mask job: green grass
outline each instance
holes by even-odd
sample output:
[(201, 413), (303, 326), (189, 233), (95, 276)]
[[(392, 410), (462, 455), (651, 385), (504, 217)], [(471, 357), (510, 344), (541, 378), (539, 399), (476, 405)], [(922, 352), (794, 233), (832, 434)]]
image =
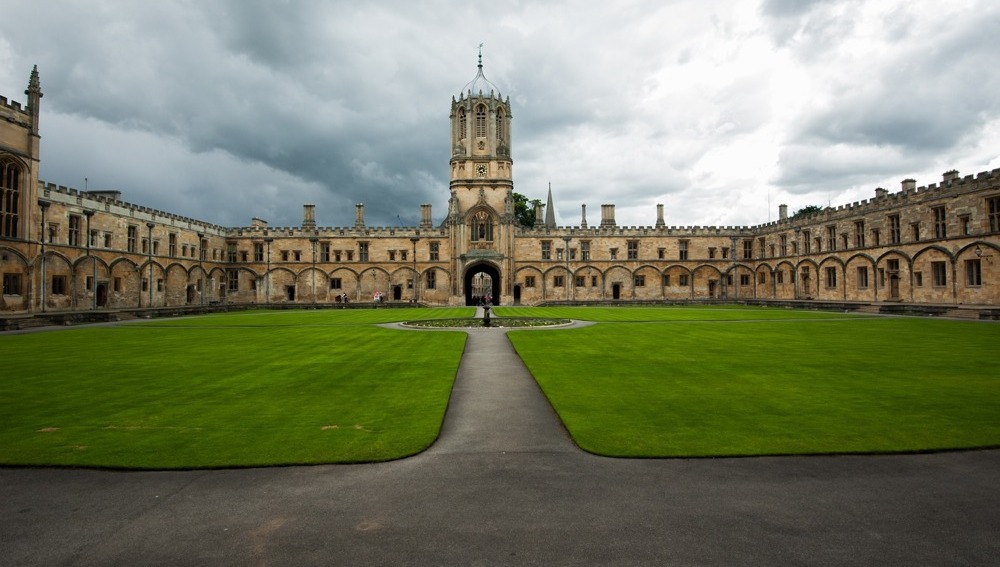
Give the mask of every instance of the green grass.
[(3, 378), (0, 382), (0, 464), (142, 468), (183, 468), (378, 461), (403, 457), (426, 449), (438, 435), (465, 340), (464, 333), (421, 333), (380, 328), (372, 323), (472, 315), (471, 308), (292, 311), (266, 311), (160, 320), (103, 328), (83, 328), (0, 337)]
[(602, 455), (639, 457), (898, 452), (1000, 446), (1000, 372), (993, 357), (1000, 340), (1000, 327), (996, 324), (916, 318), (874, 318), (768, 308), (712, 309), (699, 308), (629, 309), (584, 308), (498, 309), (504, 315), (560, 317), (598, 321), (637, 321), (632, 323), (609, 322), (580, 329), (512, 332), (508, 335), (577, 443), (586, 450)]
[[(261, 311), (136, 322), (115, 327), (81, 328), (0, 337), (0, 424), (0, 464), (163, 469), (379, 461), (412, 455), (428, 447), (438, 435), (465, 340), (465, 333), (400, 331), (375, 326), (383, 322), (471, 317), (472, 308)], [(510, 338), (581, 448), (598, 454), (633, 457), (899, 452), (1000, 446), (1000, 373), (994, 359), (1000, 325), (919, 318), (874, 318), (847, 314), (733, 306), (706, 308), (496, 308), (496, 316), (564, 318), (601, 322), (582, 329), (510, 331)]]

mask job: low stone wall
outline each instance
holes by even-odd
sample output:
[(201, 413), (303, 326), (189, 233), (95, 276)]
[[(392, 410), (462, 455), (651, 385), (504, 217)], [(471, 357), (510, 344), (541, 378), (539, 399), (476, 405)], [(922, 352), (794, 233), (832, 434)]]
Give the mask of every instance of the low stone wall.
[(0, 316), (0, 332), (42, 327), (79, 325), (112, 322), (136, 319), (148, 319), (217, 313), (246, 311), (256, 309), (281, 310), (326, 309), (345, 309), (398, 308), (421, 307), (426, 305), (406, 302), (390, 302), (375, 304), (367, 302), (341, 304), (333, 303), (301, 304), (290, 303), (274, 304), (233, 304), (213, 303), (202, 305), (115, 310), (49, 312), (32, 315), (22, 315)]

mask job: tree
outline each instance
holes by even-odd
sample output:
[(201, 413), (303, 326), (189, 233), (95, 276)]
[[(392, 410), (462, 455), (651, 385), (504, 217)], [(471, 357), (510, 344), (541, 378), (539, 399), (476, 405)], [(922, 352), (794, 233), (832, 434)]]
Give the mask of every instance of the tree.
[(823, 211), (823, 207), (815, 205), (810, 205), (797, 210), (792, 217), (793, 219), (811, 215), (816, 214)]
[(535, 220), (535, 207), (543, 202), (539, 199), (534, 199), (530, 200), (525, 196), (514, 191), (512, 195), (514, 202), (515, 214), (518, 224), (524, 227), (530, 227), (534, 226)]

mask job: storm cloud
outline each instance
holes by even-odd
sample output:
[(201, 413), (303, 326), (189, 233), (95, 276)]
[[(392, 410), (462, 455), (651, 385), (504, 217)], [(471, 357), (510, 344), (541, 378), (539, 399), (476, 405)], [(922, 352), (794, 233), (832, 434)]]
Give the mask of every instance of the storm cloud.
[(421, 202), (434, 204), (435, 223), (445, 215), (448, 192), (448, 105), (475, 73), (480, 42), (486, 75), (511, 102), (515, 191), (544, 200), (550, 182), (561, 224), (578, 224), (583, 203), (594, 225), (602, 203), (615, 203), (619, 225), (653, 225), (656, 203), (665, 203), (668, 224), (756, 224), (773, 218), (780, 202), (792, 208), (860, 199), (909, 177), (928, 184), (953, 167), (967, 174), (1000, 166), (1000, 78), (995, 63), (1000, 9), (985, 0), (938, 7), (898, 1), (707, 1), (596, 3), (571, 1), (521, 3), (257, 1), (159, 2), (42, 0), (10, 6), (0, 25), (0, 94), (21, 102), (30, 70), (37, 63), (43, 87), (41, 178), (80, 189), (120, 189), (125, 200), (228, 226), (241, 226), (258, 216), (277, 226), (298, 225), (304, 202), (317, 204), (317, 222), (333, 227), (353, 224), (355, 202), (364, 202), (369, 225), (416, 225)]

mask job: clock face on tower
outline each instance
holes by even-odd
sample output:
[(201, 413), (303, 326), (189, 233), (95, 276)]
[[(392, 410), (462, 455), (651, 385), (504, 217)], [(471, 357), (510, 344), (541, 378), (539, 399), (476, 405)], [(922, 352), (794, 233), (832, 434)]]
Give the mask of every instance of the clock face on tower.
[(488, 170), (486, 165), (484, 164), (480, 164), (476, 166), (476, 173), (478, 177), (485, 177), (487, 173)]

